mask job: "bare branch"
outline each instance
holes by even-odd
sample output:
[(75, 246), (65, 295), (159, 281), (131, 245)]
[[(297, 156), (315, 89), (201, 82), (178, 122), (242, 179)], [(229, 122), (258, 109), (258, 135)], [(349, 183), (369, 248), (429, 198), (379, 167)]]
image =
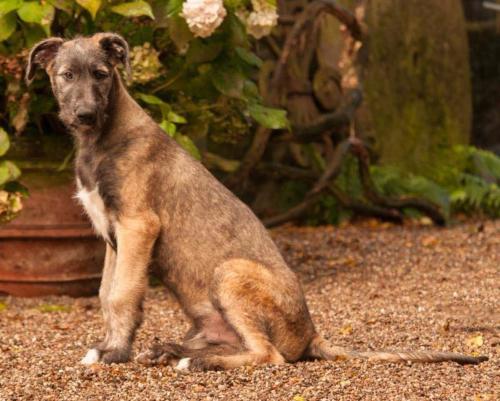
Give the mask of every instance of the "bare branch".
[(436, 204), (426, 199), (410, 196), (405, 196), (398, 198), (385, 197), (377, 193), (369, 171), (369, 156), (367, 151), (362, 142), (356, 138), (351, 141), (352, 147), (352, 153), (358, 158), (359, 166), (360, 178), (365, 196), (373, 203), (380, 206), (397, 209), (410, 208), (416, 209), (428, 216), (438, 225), (446, 225), (446, 219), (440, 207)]
[(272, 88), (278, 88), (286, 65), (291, 52), (295, 46), (299, 36), (308, 22), (316, 18), (318, 14), (325, 11), (333, 14), (345, 25), (355, 39), (361, 40), (362, 32), (360, 25), (354, 15), (348, 10), (340, 5), (334, 0), (315, 0), (306, 7), (295, 23), (286, 39), (283, 50), (277, 64), (272, 82)]

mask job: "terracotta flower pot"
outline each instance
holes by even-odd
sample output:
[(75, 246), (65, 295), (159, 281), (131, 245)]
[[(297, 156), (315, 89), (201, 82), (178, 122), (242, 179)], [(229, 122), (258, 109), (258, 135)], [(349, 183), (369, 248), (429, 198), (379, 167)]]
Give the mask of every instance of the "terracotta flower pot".
[(73, 177), (68, 173), (62, 173), (34, 171), (23, 172), (22, 183), (30, 190), (30, 197), (24, 201), (24, 208), (20, 215), (11, 222), (0, 226), (0, 292), (18, 296), (38, 296), (51, 294), (77, 296), (90, 296), (98, 292), (105, 249), (104, 243), (96, 237), (81, 207), (73, 197), (75, 191)]

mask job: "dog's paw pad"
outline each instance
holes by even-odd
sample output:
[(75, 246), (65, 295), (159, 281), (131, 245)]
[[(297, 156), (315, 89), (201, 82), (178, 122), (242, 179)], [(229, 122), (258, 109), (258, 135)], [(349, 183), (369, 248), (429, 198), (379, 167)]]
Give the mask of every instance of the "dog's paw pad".
[(94, 364), (98, 362), (100, 357), (100, 353), (96, 348), (95, 350), (94, 348), (89, 350), (85, 356), (80, 362), (82, 364), (86, 365), (90, 365)]
[(182, 371), (186, 371), (189, 369), (190, 365), (191, 358), (182, 358), (177, 364), (175, 367), (176, 370)]

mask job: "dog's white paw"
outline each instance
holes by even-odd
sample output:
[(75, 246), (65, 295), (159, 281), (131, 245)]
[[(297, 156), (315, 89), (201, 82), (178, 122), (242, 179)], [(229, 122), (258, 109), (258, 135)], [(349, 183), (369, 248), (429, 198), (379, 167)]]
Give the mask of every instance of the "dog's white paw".
[(175, 368), (176, 370), (185, 371), (189, 369), (190, 363), (191, 358), (182, 358), (177, 364)]
[(100, 354), (98, 350), (96, 349), (90, 349), (85, 356), (80, 362), (82, 364), (87, 365), (91, 365), (98, 362), (100, 357)]

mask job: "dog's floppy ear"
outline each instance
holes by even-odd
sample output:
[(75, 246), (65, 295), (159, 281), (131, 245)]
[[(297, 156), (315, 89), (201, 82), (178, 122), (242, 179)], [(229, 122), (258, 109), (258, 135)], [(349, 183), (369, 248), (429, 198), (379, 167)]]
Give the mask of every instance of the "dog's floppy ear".
[(113, 33), (101, 33), (94, 35), (97, 37), (100, 47), (105, 51), (109, 58), (110, 62), (114, 65), (120, 63), (123, 65), (128, 76), (130, 76), (131, 70), (129, 56), (129, 48), (128, 44), (123, 37), (117, 34)]
[(50, 62), (53, 60), (64, 41), (60, 38), (53, 37), (44, 40), (36, 44), (29, 53), (28, 62), (26, 69), (26, 73), (25, 78), (28, 85), (32, 82), (37, 68), (39, 66), (46, 69)]

